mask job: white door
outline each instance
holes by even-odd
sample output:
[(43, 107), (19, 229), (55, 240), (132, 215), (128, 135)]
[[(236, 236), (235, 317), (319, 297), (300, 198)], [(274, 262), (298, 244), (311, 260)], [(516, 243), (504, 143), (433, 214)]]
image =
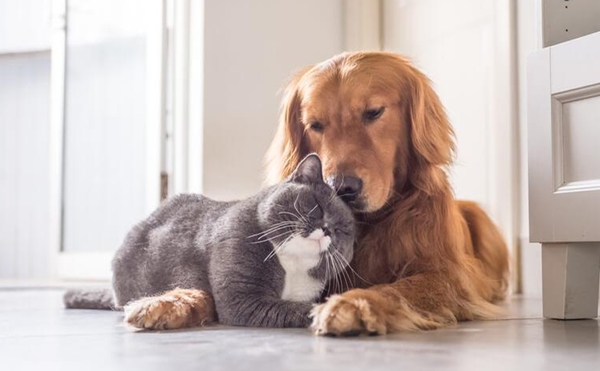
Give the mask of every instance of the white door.
[(52, 82), (53, 186), (54, 223), (52, 227), (57, 251), (58, 276), (64, 278), (108, 278), (110, 274), (110, 259), (129, 229), (157, 206), (160, 200), (161, 142), (164, 125), (164, 102), (162, 85), (164, 81), (164, 2), (159, 0), (114, 0), (106, 1), (84, 0), (54, 1), (54, 29)]
[(571, 319), (596, 317), (598, 313), (598, 300), (600, 259), (600, 32), (542, 49), (530, 56), (528, 70), (529, 173), (530, 235), (532, 242), (542, 242), (542, 263), (544, 316), (552, 318)]

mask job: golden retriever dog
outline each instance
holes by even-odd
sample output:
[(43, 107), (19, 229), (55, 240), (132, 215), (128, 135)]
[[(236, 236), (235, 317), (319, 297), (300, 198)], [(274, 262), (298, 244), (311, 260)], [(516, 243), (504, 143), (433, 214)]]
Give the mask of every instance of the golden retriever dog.
[(494, 303), (504, 298), (508, 284), (508, 252), (503, 238), (488, 216), (475, 203), (455, 200), (446, 170), (452, 162), (454, 150), (453, 131), (443, 107), (426, 76), (399, 55), (381, 52), (359, 52), (342, 54), (302, 71), (294, 77), (284, 93), (281, 119), (274, 139), (267, 155), (267, 172), (270, 183), (280, 181), (289, 175), (305, 155), (315, 151), (322, 158), (324, 175), (329, 183), (355, 211), (360, 232), (350, 273), (354, 278), (352, 290), (335, 293), (313, 310), (313, 328), (317, 334), (341, 335), (366, 333), (382, 334), (406, 330), (431, 329), (465, 320), (494, 318), (499, 312)]

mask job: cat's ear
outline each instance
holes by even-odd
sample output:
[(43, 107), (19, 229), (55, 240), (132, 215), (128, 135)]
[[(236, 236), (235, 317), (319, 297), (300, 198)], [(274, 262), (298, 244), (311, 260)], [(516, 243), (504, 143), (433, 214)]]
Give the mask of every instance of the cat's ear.
[(311, 153), (304, 158), (299, 164), (292, 175), (291, 178), (292, 181), (302, 183), (323, 183), (322, 166), (321, 161), (319, 157), (316, 153)]

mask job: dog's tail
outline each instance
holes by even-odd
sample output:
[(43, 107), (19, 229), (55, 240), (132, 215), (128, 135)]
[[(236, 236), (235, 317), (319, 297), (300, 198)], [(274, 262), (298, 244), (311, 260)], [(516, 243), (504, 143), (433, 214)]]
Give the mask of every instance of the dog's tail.
[(458, 201), (459, 208), (468, 225), (473, 245), (473, 252), (475, 256), (481, 263), (484, 272), (493, 283), (493, 293), (491, 297), (492, 301), (502, 300), (505, 296), (509, 285), (509, 257), (507, 247), (503, 237), (498, 228), (489, 217), (476, 203), (468, 201)]
[(112, 310), (116, 310), (118, 309), (114, 302), (112, 290), (107, 288), (105, 289), (70, 289), (66, 291), (63, 297), (63, 301), (66, 308), (71, 309), (89, 309)]

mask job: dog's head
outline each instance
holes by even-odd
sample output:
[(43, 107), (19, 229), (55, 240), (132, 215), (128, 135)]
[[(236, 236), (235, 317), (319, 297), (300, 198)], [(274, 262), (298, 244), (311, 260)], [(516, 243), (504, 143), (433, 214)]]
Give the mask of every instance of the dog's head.
[(287, 88), (283, 98), (281, 118), (277, 132), (267, 156), (268, 180), (275, 183), (291, 174), (302, 158), (310, 152), (318, 152), (323, 162), (323, 170), (326, 181), (358, 212), (374, 212), (382, 208), (409, 183), (426, 191), (434, 186), (436, 173), (429, 170), (451, 163), (453, 149), (453, 133), (443, 108), (428, 79), (403, 58), (393, 53), (361, 52), (357, 53), (345, 53), (306, 69), (295, 76)]

